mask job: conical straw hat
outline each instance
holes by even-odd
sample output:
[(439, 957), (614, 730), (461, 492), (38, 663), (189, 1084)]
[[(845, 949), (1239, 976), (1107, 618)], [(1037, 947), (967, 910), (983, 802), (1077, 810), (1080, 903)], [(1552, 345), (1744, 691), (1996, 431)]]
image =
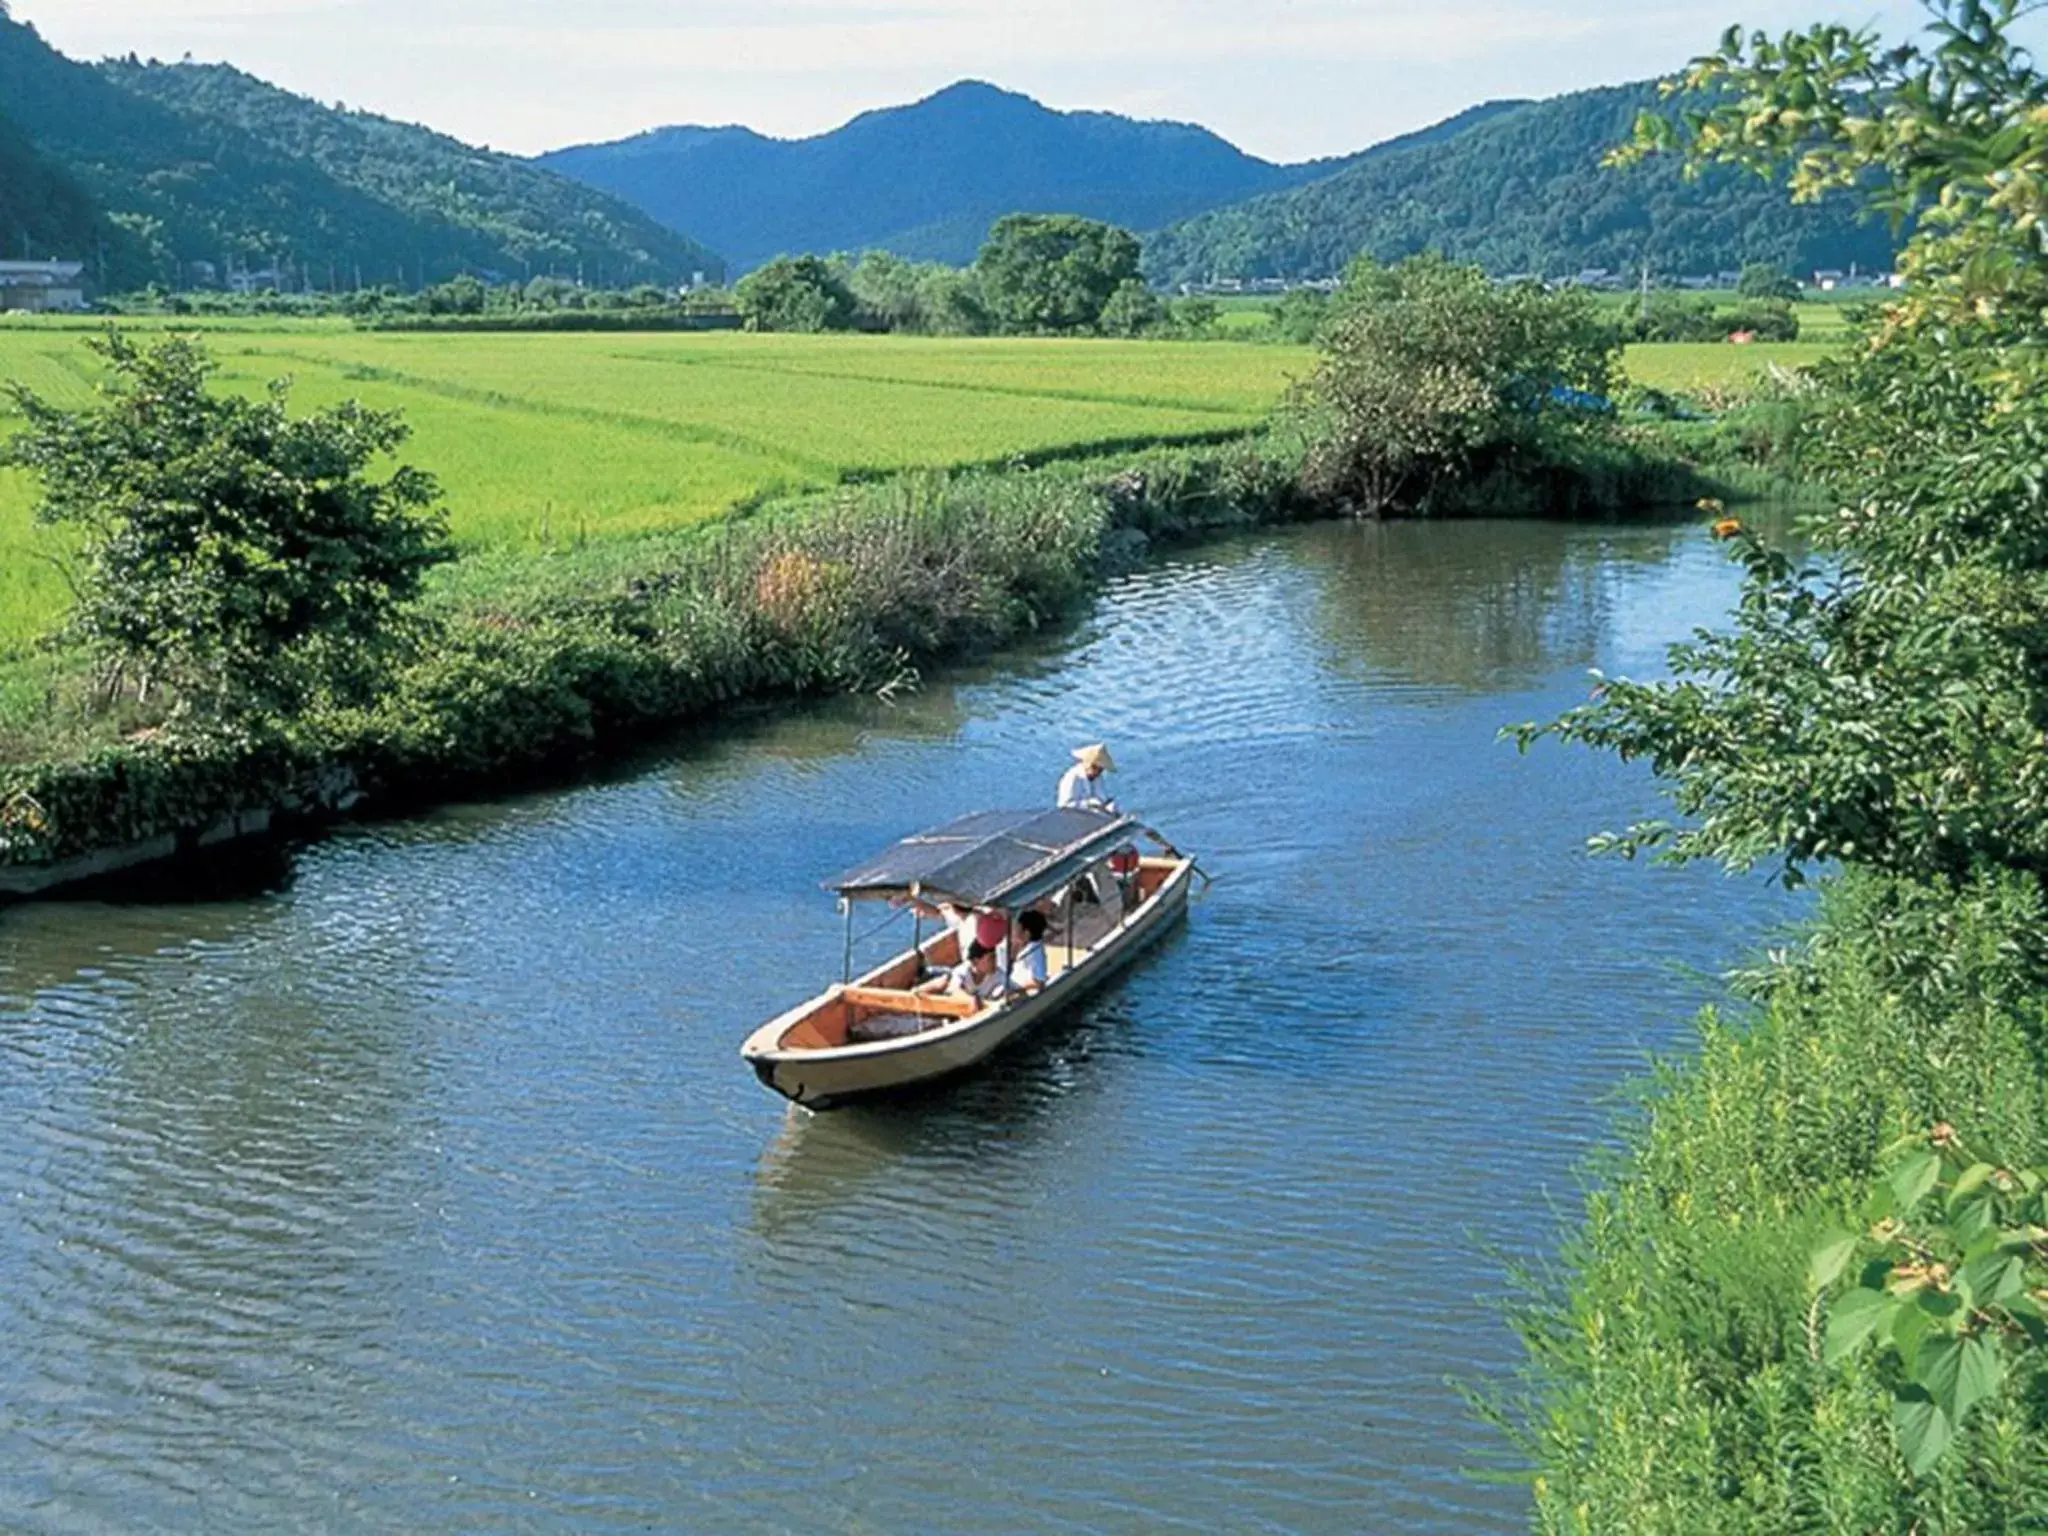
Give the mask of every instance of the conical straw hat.
[(1074, 750), (1073, 757), (1086, 767), (1098, 769), (1103, 772), (1115, 771), (1116, 766), (1106, 746), (1099, 743), (1084, 746)]

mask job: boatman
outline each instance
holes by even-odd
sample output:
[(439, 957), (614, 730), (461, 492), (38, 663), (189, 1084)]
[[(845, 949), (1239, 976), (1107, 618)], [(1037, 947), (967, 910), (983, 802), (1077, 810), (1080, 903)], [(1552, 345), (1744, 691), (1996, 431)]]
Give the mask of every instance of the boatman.
[(1114, 802), (1103, 793), (1102, 775), (1116, 768), (1106, 745), (1096, 743), (1074, 750), (1075, 765), (1065, 773), (1060, 782), (1057, 802), (1060, 808), (1077, 808), (1101, 810), (1115, 810)]

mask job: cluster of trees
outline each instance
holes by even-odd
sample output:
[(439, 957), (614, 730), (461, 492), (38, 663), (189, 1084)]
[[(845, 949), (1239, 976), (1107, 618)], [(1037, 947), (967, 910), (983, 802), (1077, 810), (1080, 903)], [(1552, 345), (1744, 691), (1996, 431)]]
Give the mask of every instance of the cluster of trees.
[(734, 288), (735, 303), (751, 329), (777, 331), (886, 330), (933, 335), (1200, 335), (1214, 325), (1217, 308), (1208, 300), (1169, 301), (1152, 292), (1139, 273), (1140, 246), (1136, 236), (1115, 226), (1077, 216), (1017, 214), (996, 222), (972, 267), (962, 269), (871, 251), (856, 257), (781, 257), (749, 274)]
[(595, 288), (557, 277), (538, 277), (523, 283), (488, 283), (473, 274), (463, 274), (416, 291), (385, 285), (336, 293), (259, 291), (240, 293), (212, 290), (167, 291), (159, 285), (102, 300), (100, 307), (113, 313), (235, 316), (350, 317), (367, 324), (410, 318), (463, 320), (514, 319), (542, 321), (550, 317), (632, 320), (736, 314), (731, 293), (721, 288), (678, 290), (646, 282), (623, 289)]
[(550, 316), (657, 322), (695, 316), (737, 316), (752, 330), (789, 332), (865, 331), (937, 335), (1075, 335), (1200, 337), (1215, 330), (1219, 309), (1209, 298), (1172, 299), (1153, 293), (1138, 273), (1139, 243), (1127, 230), (1076, 216), (1014, 215), (998, 222), (971, 268), (914, 262), (881, 250), (850, 255), (780, 257), (746, 276), (733, 288), (672, 289), (646, 282), (626, 288), (595, 288), (554, 275), (494, 284), (468, 272), (413, 291), (389, 284), (333, 293), (165, 291), (159, 284), (112, 301), (113, 308), (134, 313), (346, 315), (368, 324), (416, 319), (545, 321)]
[(1200, 215), (1147, 238), (1146, 267), (1155, 283), (1201, 282), (1213, 276), (1308, 278), (1335, 273), (1359, 253), (1389, 262), (1427, 249), (1504, 274), (1570, 275), (1589, 268), (1693, 274), (1727, 269), (1743, 261), (1769, 261), (1794, 271), (1856, 263), (1880, 271), (1891, 261), (1896, 239), (1885, 221), (1866, 219), (1854, 194), (1835, 190), (1811, 205), (1790, 206), (1765, 183), (1734, 168), (1706, 167), (1696, 180), (1671, 161), (1640, 164), (1620, 174), (1602, 168), (1605, 151), (1627, 135), (1639, 110), (1657, 103), (1657, 86), (1647, 83), (1578, 93), (1493, 114), (1448, 137), (1371, 152), (1330, 177)]
[[(1576, 1254), (1605, 1301), (1605, 1343), (1583, 1348), (1583, 1294), (1531, 1329), (1544, 1380), (1538, 1502), (1545, 1529), (1784, 1529), (1815, 1519), (1853, 1529), (2011, 1529), (2038, 1516), (2048, 1492), (2039, 1446), (2048, 1369), (2048, 1232), (2044, 1232), (2048, 983), (2048, 448), (2048, 84), (2013, 35), (2019, 0), (1937, 0), (1929, 41), (1901, 46), (1834, 24), (1774, 38), (1734, 31), (1684, 78), (1690, 110), (1644, 116), (1624, 160), (1669, 152), (1685, 164), (1788, 176), (1796, 197), (1857, 188), (1880, 216), (1922, 219), (1900, 254), (1907, 285), (1845, 355), (1821, 369), (1800, 445), (1804, 466), (1832, 492), (1830, 512), (1804, 522), (1805, 554), (1726, 516), (1715, 529), (1743, 570), (1743, 594), (1731, 626), (1673, 649), (1669, 681), (1610, 679), (1549, 731), (1653, 766), (1681, 814), (1606, 838), (1618, 851), (1773, 868), (1790, 885), (1821, 872), (1843, 876), (1809, 953), (1758, 978), (1772, 1002), (1758, 1046), (1710, 1043), (1706, 1085), (1666, 1082), (1638, 1172), (1609, 1198)], [(1715, 1155), (1741, 1172), (1719, 1184), (1692, 1177), (1702, 1158), (1662, 1155), (1678, 1134), (1706, 1148), (1718, 1132), (1739, 1143)], [(1766, 1169), (1749, 1134), (1775, 1117), (1800, 1133)], [(1639, 1374), (1659, 1385), (1624, 1404)]]
[(1733, 305), (1718, 304), (1705, 296), (1660, 291), (1629, 300), (1624, 310), (1623, 327), (1629, 340), (1651, 342), (1719, 342), (1741, 333), (1762, 341), (1796, 341), (1801, 327), (1791, 304), (1777, 299), (1745, 299)]

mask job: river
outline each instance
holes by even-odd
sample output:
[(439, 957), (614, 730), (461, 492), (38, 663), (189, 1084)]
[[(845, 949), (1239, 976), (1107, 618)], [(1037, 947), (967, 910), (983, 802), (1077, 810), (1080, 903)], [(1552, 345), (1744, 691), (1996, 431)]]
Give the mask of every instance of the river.
[[(1549, 1251), (1577, 1203), (1576, 1169), (1613, 1126), (1617, 1090), (1651, 1051), (1682, 1046), (1711, 978), (1793, 914), (1763, 882), (1588, 859), (1584, 836), (1657, 808), (1641, 771), (1557, 746), (1521, 758), (1494, 733), (1584, 698), (1587, 667), (1654, 672), (1665, 642), (1728, 612), (1733, 575), (1698, 527), (1322, 526), (1203, 547), (1114, 584), (1079, 625), (891, 702), (843, 700), (697, 733), (602, 784), (340, 831), (185, 899), (52, 902), (0, 910), (0, 1526), (12, 1530), (1515, 1531), (1528, 1503), (1458, 1386), (1505, 1382), (1520, 1354), (1499, 1310), (1507, 1262)], [(819, 882), (905, 831), (983, 806), (1048, 801), (1069, 745), (1101, 738), (1120, 760), (1113, 787), (1214, 873), (1187, 926), (1070, 1024), (921, 1103), (807, 1116), (760, 1089), (735, 1052), (749, 1028), (839, 974), (841, 929)]]

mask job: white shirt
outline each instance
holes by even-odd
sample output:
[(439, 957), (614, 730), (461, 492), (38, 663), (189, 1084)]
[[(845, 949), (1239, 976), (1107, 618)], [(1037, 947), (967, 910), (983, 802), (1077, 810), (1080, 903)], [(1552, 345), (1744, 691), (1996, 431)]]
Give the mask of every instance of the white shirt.
[(1099, 780), (1089, 778), (1085, 764), (1076, 763), (1061, 779), (1058, 794), (1059, 808), (1098, 808), (1108, 805), (1106, 797), (1102, 794)]
[(991, 1001), (1002, 997), (1008, 988), (1001, 968), (992, 968), (985, 977), (976, 978), (971, 962), (964, 961), (952, 968), (949, 974), (949, 986), (951, 990), (967, 994), (981, 1001)]
[(1011, 973), (1011, 985), (1019, 989), (1035, 986), (1042, 987), (1048, 982), (1048, 959), (1044, 944), (1038, 940), (1026, 944), (1019, 952)]

